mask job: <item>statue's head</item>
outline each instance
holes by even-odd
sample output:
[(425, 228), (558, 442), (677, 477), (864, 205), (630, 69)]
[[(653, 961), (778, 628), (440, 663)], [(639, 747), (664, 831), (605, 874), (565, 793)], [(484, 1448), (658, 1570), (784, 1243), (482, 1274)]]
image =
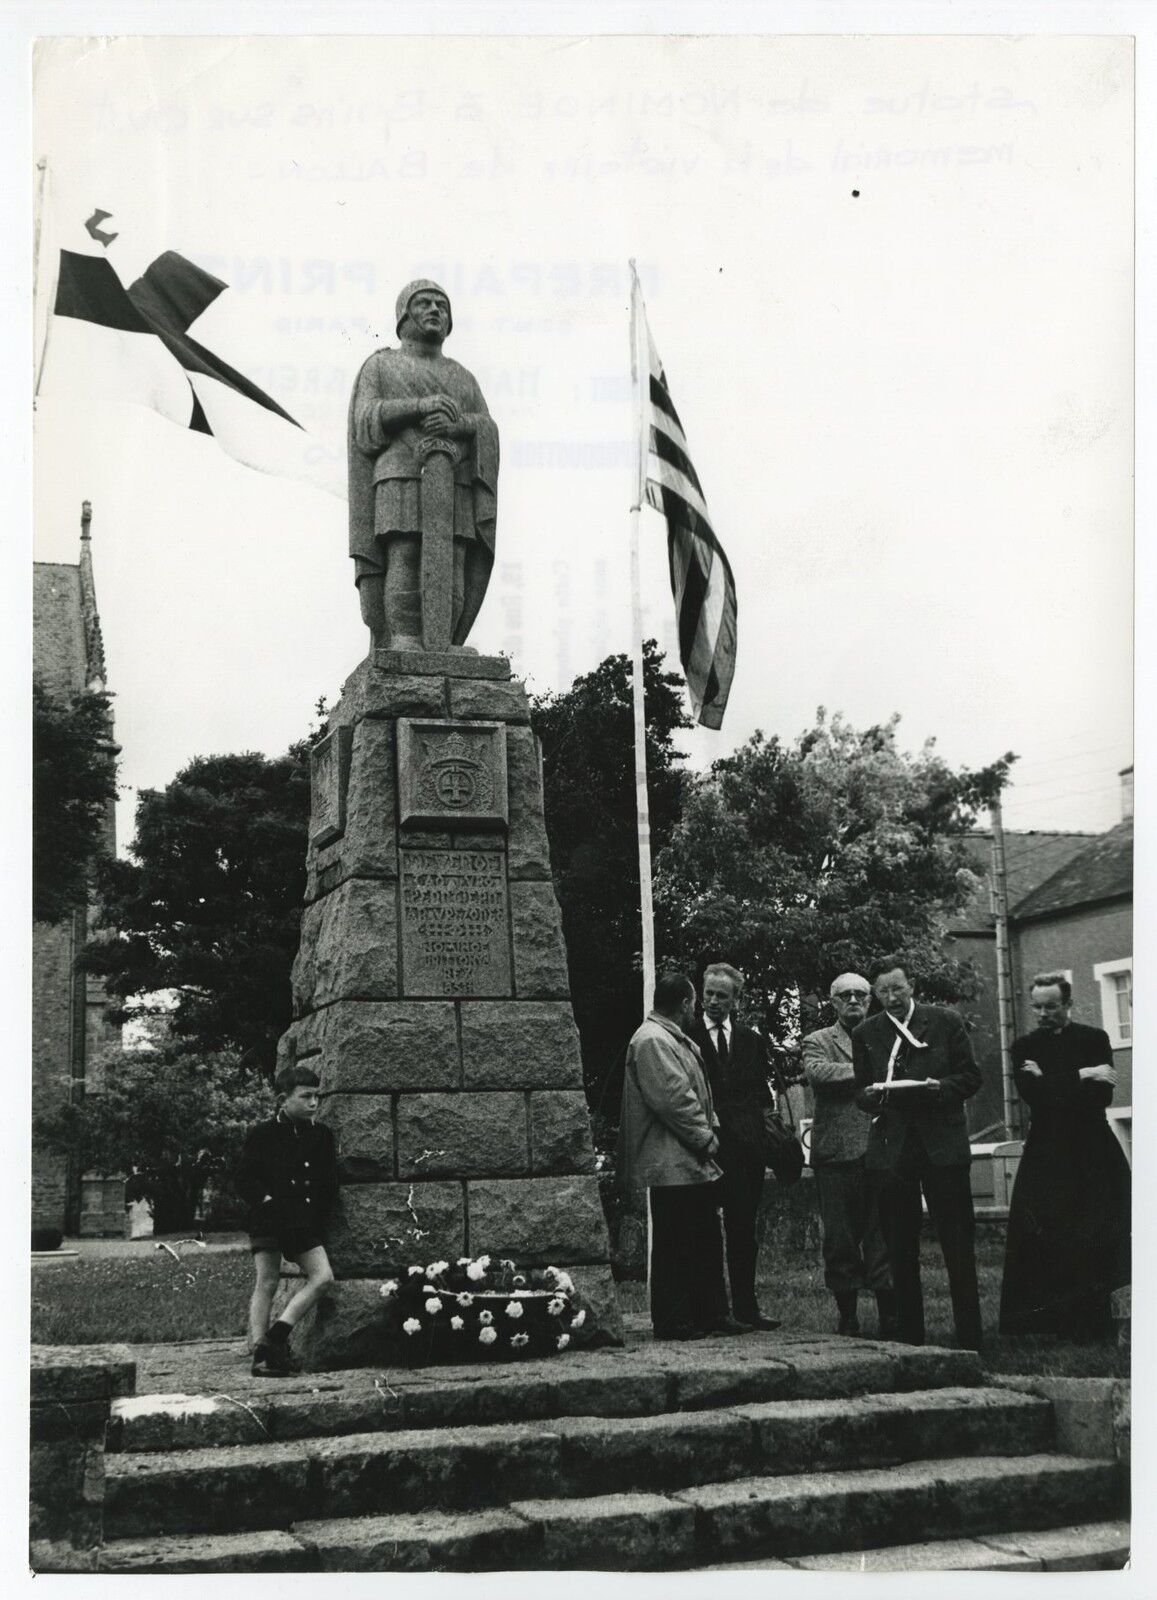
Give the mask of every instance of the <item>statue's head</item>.
[[(407, 284), (399, 294), (396, 304), (396, 332), (400, 337), (408, 320), (418, 334), (429, 334), (438, 329), (444, 339), (452, 329), (452, 315), (449, 295), (433, 280), (419, 279)], [(440, 315), (435, 313), (440, 303)]]

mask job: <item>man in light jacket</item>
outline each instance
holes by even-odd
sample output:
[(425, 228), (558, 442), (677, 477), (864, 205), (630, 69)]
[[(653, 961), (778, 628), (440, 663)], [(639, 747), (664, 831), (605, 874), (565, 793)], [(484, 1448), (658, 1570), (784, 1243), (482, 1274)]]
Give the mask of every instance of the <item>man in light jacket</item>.
[(853, 1066), (852, 1034), (866, 1016), (872, 992), (866, 978), (848, 971), (831, 983), (830, 1000), (837, 1017), (835, 1025), (809, 1033), (802, 1041), (802, 1068), (814, 1095), (814, 1118), (811, 1134), (811, 1165), (816, 1179), (822, 1228), (825, 1283), (833, 1294), (839, 1314), (838, 1335), (859, 1335), (858, 1296), (861, 1288), (876, 1292), (880, 1338), (892, 1338), (896, 1333), (895, 1308), (887, 1251), (879, 1221), (876, 1197), (864, 1166), (871, 1119), (856, 1103), (857, 1086)]
[(626, 1057), (619, 1141), (619, 1161), (624, 1183), (648, 1189), (651, 1221), (650, 1296), (654, 1336), (660, 1339), (699, 1339), (710, 1333), (741, 1333), (749, 1330), (730, 1316), (724, 1277), (723, 1242), (719, 1216), (721, 1168), (718, 1164), (718, 1124), (700, 1052), (688, 1034), (695, 1020), (695, 989), (689, 978), (679, 973), (665, 973), (656, 982), (653, 1009), (631, 1039)]

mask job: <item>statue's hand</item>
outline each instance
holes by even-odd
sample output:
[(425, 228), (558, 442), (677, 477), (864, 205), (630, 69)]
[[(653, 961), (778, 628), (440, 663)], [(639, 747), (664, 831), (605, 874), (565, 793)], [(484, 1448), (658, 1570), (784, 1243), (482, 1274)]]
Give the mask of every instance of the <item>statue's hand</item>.
[(446, 395), (424, 396), (419, 402), (418, 411), (422, 418), (422, 426), (423, 432), (437, 436), (446, 436), (462, 421), (458, 406), (452, 398)]

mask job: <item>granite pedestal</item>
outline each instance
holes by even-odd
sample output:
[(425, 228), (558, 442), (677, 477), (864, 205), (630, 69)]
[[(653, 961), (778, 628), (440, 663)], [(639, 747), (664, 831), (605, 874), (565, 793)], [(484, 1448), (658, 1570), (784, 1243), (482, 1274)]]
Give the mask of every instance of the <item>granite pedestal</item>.
[(330, 1369), (396, 1357), (383, 1341), (381, 1282), (408, 1264), (483, 1254), (567, 1269), (592, 1305), (595, 1336), (621, 1337), (569, 988), (560, 912), (551, 881), (539, 760), (526, 695), (504, 659), (453, 649), (442, 654), (375, 651), (348, 679), (326, 736), (312, 754), (312, 805), (305, 909), (293, 975), (295, 1020), (281, 1043), (281, 1061), (307, 1061), (321, 1074), (321, 1117), (337, 1136), (341, 1196), (328, 1238), (337, 1289), (302, 1321), (294, 1345), (309, 1367)]

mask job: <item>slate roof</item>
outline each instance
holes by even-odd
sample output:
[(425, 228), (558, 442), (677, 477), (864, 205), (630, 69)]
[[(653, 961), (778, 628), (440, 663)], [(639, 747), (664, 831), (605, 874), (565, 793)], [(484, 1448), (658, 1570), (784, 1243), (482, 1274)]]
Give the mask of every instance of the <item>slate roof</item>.
[(1091, 904), (1131, 897), (1133, 890), (1133, 822), (1130, 818), (1094, 838), (1086, 847), (1010, 908), (1010, 920), (1018, 922), (1050, 916)]
[[(1011, 911), (1024, 898), (1101, 836), (1087, 833), (1027, 831), (1021, 832), (1005, 830), (1005, 854), (1008, 904)], [(958, 934), (970, 931), (991, 933), (993, 925), (989, 888), (991, 865), (991, 832), (984, 830), (970, 834), (964, 838), (972, 870), (983, 880), (968, 907), (949, 922), (949, 932)]]

